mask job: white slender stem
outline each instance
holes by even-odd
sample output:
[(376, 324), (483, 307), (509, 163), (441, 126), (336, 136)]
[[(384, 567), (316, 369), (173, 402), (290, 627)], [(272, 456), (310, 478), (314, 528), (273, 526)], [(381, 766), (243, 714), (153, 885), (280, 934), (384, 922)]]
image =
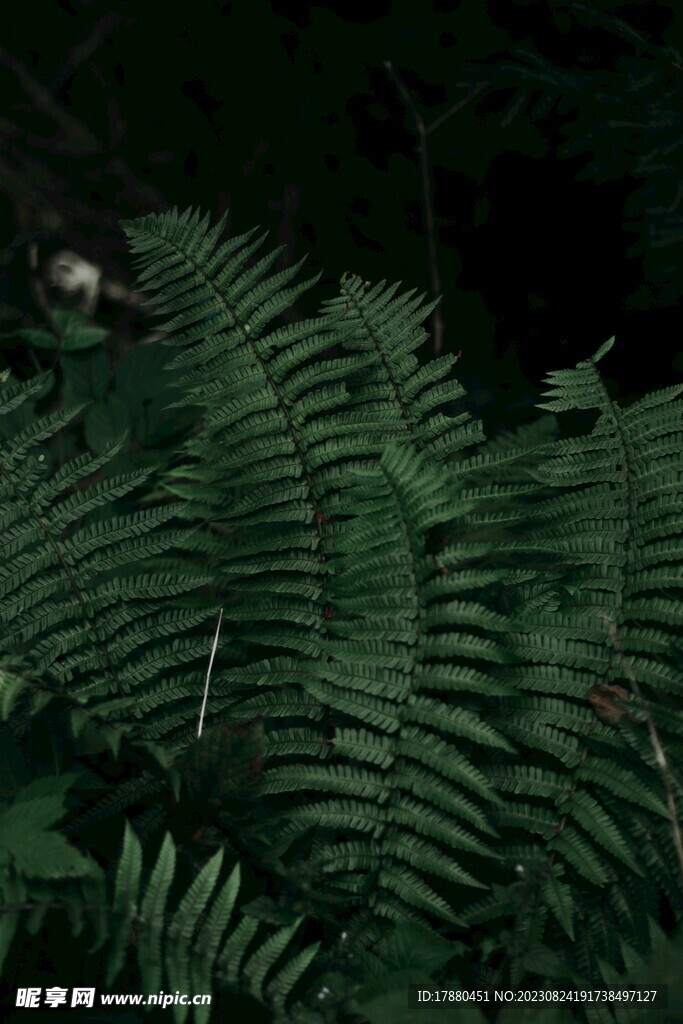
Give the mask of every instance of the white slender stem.
[(215, 634), (208, 667), (205, 685), (202, 705), (200, 713), (198, 728), (198, 738), (202, 737), (201, 736), (204, 716), (208, 697), (210, 677), (213, 663), (218, 643), (221, 625), (222, 621), (223, 609), (221, 608)]

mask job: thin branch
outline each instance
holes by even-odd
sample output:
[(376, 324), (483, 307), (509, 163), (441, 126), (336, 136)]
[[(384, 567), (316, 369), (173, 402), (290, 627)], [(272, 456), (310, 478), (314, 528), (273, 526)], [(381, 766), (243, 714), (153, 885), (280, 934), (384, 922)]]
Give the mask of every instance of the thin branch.
[(79, 44), (71, 48), (65, 62), (50, 83), (50, 87), (53, 92), (58, 91), (75, 73), (81, 66), (90, 60), (116, 27), (124, 21), (123, 16), (113, 11), (108, 11), (95, 24), (87, 37)]
[(221, 607), (209, 663), (206, 680), (203, 699), (199, 721), (197, 738), (201, 737), (204, 716), (208, 697), (210, 676), (217, 647), (222, 620), (223, 610)]
[(481, 82), (468, 93), (463, 99), (459, 101), (432, 122), (426, 129), (426, 133), (429, 134), (444, 123), (452, 116), (460, 111), (466, 106), (490, 84), (487, 82)]
[(424, 120), (415, 105), (408, 91), (390, 62), (385, 60), (384, 65), (413, 118), (419, 141), (418, 149), (422, 184), (425, 225), (427, 237), (430, 280), (432, 295), (439, 301), (432, 314), (433, 347), (435, 356), (440, 355), (443, 347), (444, 325), (441, 310), (441, 278), (438, 263), (435, 218), (427, 138), (427, 130)]
[(63, 134), (62, 142), (67, 142), (75, 154), (95, 153), (100, 152), (102, 148), (96, 136), (76, 118), (69, 114), (53, 97), (49, 90), (36, 79), (24, 64), (2, 46), (0, 46), (0, 61), (18, 82), (35, 108), (43, 113), (59, 126)]
[(623, 647), (615, 624), (607, 615), (601, 616), (625, 676), (645, 716), (651, 744), (655, 755), (655, 759), (663, 781), (672, 829), (674, 844), (678, 860), (681, 876), (683, 880), (683, 842), (673, 788), (670, 766), (665, 752), (659, 739), (658, 733), (651, 714), (647, 707), (635, 675), (631, 666), (624, 656)]
[[(28, 130), (21, 129), (4, 117), (0, 123), (3, 134), (30, 147), (30, 150), (42, 149), (68, 158), (103, 155), (105, 173), (120, 180), (123, 186), (120, 202), (128, 203), (130, 194), (149, 208), (165, 208), (167, 204), (156, 188), (135, 175), (120, 156), (113, 155), (89, 127), (64, 108), (44, 85), (37, 80), (25, 64), (0, 45), (0, 65), (8, 71), (31, 102), (32, 108), (52, 121), (59, 131), (40, 138)], [(65, 212), (72, 179), (70, 176), (56, 193), (60, 200), (56, 208)], [(15, 145), (14, 162), (30, 165), (22, 168), (22, 173), (30, 172), (35, 158), (32, 153), (24, 155)], [(42, 165), (37, 165), (35, 178), (39, 184), (37, 189), (43, 193), (42, 182), (46, 169), (50, 180), (54, 175)]]

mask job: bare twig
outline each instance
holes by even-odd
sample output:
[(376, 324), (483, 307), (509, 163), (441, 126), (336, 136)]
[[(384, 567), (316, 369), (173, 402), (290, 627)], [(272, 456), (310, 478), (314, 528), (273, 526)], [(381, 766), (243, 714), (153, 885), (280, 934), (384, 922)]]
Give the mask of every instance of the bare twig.
[(441, 353), (443, 346), (444, 325), (441, 310), (441, 277), (438, 262), (435, 219), (430, 167), (427, 139), (427, 128), (408, 91), (390, 61), (385, 61), (384, 65), (413, 118), (419, 141), (418, 148), (423, 196), (423, 203), (428, 249), (430, 280), (432, 295), (438, 302), (432, 314), (433, 349), (436, 356)]
[[(32, 109), (52, 122), (57, 129), (40, 136), (29, 127), (20, 127), (4, 117), (0, 121), (0, 133), (13, 144), (9, 147), (3, 146), (5, 155), (12, 157), (8, 164), (4, 159), (0, 171), (3, 188), (14, 194), (38, 193), (39, 205), (51, 207), (60, 212), (68, 224), (86, 222), (76, 215), (77, 211), (69, 208), (78, 205), (72, 201), (74, 173), (73, 158), (102, 156), (102, 172), (118, 180), (122, 186), (117, 195), (117, 214), (110, 214), (117, 226), (121, 210), (133, 201), (136, 207), (140, 205), (153, 209), (163, 209), (168, 205), (156, 188), (133, 173), (122, 158), (112, 153), (100, 138), (86, 125), (62, 106), (46, 86), (37, 80), (25, 64), (0, 45), (0, 68), (4, 67), (30, 101)], [(62, 178), (36, 158), (36, 150), (69, 159), (68, 173)], [(109, 29), (114, 27), (113, 23), (107, 23)]]
[(655, 755), (655, 760), (659, 769), (663, 782), (672, 830), (673, 838), (682, 880), (683, 878), (683, 843), (672, 783), (671, 771), (667, 757), (659, 738), (658, 733), (651, 714), (644, 701), (638, 682), (631, 666), (624, 656), (623, 647), (615, 623), (608, 616), (602, 615), (603, 621), (626, 678), (644, 714), (652, 747)]
[(456, 103), (443, 114), (434, 120), (431, 124), (426, 127), (426, 133), (429, 134), (466, 106), (490, 84), (487, 82), (481, 82), (475, 87), (462, 99)]
[(488, 82), (479, 83), (468, 94), (427, 126), (409, 92), (393, 67), (391, 61), (384, 61), (384, 65), (413, 119), (419, 140), (418, 148), (422, 185), (425, 226), (427, 238), (430, 280), (432, 295), (438, 302), (432, 314), (432, 327), (434, 355), (439, 356), (443, 348), (444, 325), (442, 313), (441, 290), (442, 285), (438, 259), (435, 215), (432, 180), (427, 138), (429, 134), (466, 106), (488, 86)]
[(79, 155), (99, 152), (101, 147), (97, 137), (77, 119), (67, 112), (53, 97), (49, 90), (34, 78), (26, 66), (5, 48), (0, 45), (0, 63), (6, 67), (19, 83), (32, 104), (60, 127), (63, 136), (58, 140), (69, 151)]
[(214, 638), (206, 679), (203, 699), (199, 721), (197, 738), (201, 737), (204, 716), (208, 697), (210, 676), (218, 642), (222, 620), (223, 609), (221, 608)]
[(84, 64), (89, 61), (115, 28), (123, 21), (122, 15), (109, 10), (95, 24), (86, 38), (79, 44), (71, 49), (65, 62), (51, 81), (50, 86), (52, 91), (56, 92)]

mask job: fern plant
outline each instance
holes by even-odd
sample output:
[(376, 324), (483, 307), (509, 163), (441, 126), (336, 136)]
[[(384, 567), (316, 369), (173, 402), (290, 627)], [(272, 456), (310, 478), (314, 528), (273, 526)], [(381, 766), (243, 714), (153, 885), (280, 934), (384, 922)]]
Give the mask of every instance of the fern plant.
[[(295, 284), (296, 268), (270, 273), (277, 252), (262, 256), (252, 233), (221, 242), (222, 225), (176, 211), (125, 225), (144, 285), (155, 297), (170, 360), (170, 408), (200, 411), (189, 438), (148, 488), (150, 469), (93, 479), (125, 442), (44, 470), (37, 447), (79, 411), (49, 410), (19, 428), (7, 419), (2, 460), (2, 704), (6, 734), (1, 935), (10, 964), (23, 938), (26, 913), (38, 930), (50, 905), (87, 916), (110, 987), (132, 945), (143, 987), (234, 989), (269, 1004), (277, 1020), (355, 1022), (396, 1004), (383, 970), (407, 935), (424, 946), (438, 978), (478, 987), (613, 984), (654, 947), (660, 904), (678, 921), (682, 891), (678, 838), (680, 717), (678, 711), (681, 487), (680, 388), (620, 409), (606, 394), (595, 359), (552, 375), (547, 412), (595, 409), (595, 426), (584, 436), (559, 440), (548, 417), (510, 437), (487, 439), (462, 408), (451, 356), (419, 365), (426, 308), (419, 296), (347, 275), (317, 316), (278, 327), (277, 318), (310, 284)], [(242, 898), (235, 875), (219, 884), (222, 860), (239, 855), (254, 871)], [(6, 414), (48, 385), (38, 378), (4, 388)], [(141, 840), (157, 849), (162, 851), (144, 874)], [(128, 818), (122, 851), (119, 816)], [(213, 635), (219, 607), (224, 632)]]
[[(506, 483), (503, 487), (499, 484), (492, 490), (486, 477), (494, 460), (500, 470), (512, 461), (518, 463), (521, 457), (517, 453), (513, 460), (508, 453), (502, 458), (485, 452), (479, 457), (467, 458), (467, 443), (470, 437), (476, 438), (475, 430), (469, 427), (459, 436), (458, 428), (463, 423), (454, 423), (442, 417), (434, 417), (434, 398), (440, 396), (452, 399), (457, 396), (444, 385), (440, 385), (440, 390), (427, 386), (424, 395), (420, 400), (419, 385), (414, 383), (415, 378), (425, 385), (433, 384), (434, 380), (438, 381), (444, 365), (429, 366), (419, 373), (405, 357), (405, 349), (400, 345), (403, 338), (410, 354), (414, 345), (411, 335), (412, 323), (409, 318), (416, 310), (409, 297), (391, 301), (392, 293), (386, 293), (381, 286), (369, 292), (354, 278), (343, 280), (341, 297), (329, 304), (328, 309), (335, 318), (327, 325), (332, 330), (339, 350), (363, 354), (366, 360), (360, 365), (347, 364), (349, 373), (345, 391), (339, 390), (336, 397), (341, 401), (341, 394), (350, 395), (349, 402), (358, 402), (367, 417), (369, 410), (379, 409), (378, 420), (387, 422), (390, 426), (383, 432), (377, 431), (384, 446), (403, 434), (424, 447), (429, 459), (437, 464), (443, 461), (444, 455), (461, 452), (460, 465), (456, 468), (451, 460), (451, 478), (467, 478), (470, 485), (467, 494), (471, 505), (481, 508), (496, 494), (499, 498), (503, 492), (508, 498), (513, 494), (527, 496), (527, 500), (519, 502), (512, 518), (526, 516), (522, 521), (526, 536), (523, 541), (511, 541), (503, 550), (499, 547), (493, 560), (489, 555), (488, 562), (492, 563), (504, 553), (511, 559), (518, 559), (531, 553), (537, 564), (541, 558), (543, 567), (531, 572), (527, 569), (517, 571), (518, 593), (512, 606), (506, 609), (514, 613), (508, 629), (508, 647), (523, 664), (522, 668), (512, 670), (508, 667), (499, 674), (499, 685), (519, 685), (518, 681), (522, 676), (525, 680), (521, 696), (501, 702), (505, 710), (483, 706), (497, 724), (505, 722), (504, 732), (513, 740), (524, 743), (533, 742), (533, 752), (539, 760), (535, 765), (530, 765), (521, 774), (524, 779), (527, 775), (536, 780), (535, 785), (542, 791), (551, 792), (558, 772), (554, 776), (552, 767), (554, 760), (570, 759), (575, 750), (583, 766), (592, 778), (597, 770), (590, 765), (584, 766), (587, 755), (582, 752), (582, 744), (574, 733), (582, 730), (590, 723), (594, 731), (600, 727), (591, 716), (588, 694), (595, 691), (595, 685), (613, 687), (614, 679), (623, 677), (623, 670), (615, 666), (614, 640), (607, 635), (604, 622), (595, 623), (595, 608), (583, 609), (581, 605), (582, 588), (591, 587), (591, 572), (595, 572), (595, 566), (584, 568), (585, 557), (579, 540), (571, 544), (557, 539), (558, 517), (575, 515), (574, 504), (584, 482), (580, 459), (581, 450), (587, 450), (592, 471), (596, 473), (595, 482), (599, 483), (598, 490), (607, 490), (608, 498), (593, 510), (593, 518), (588, 521), (593, 530), (599, 530), (597, 565), (601, 559), (609, 565), (611, 560), (603, 556), (602, 552), (605, 524), (610, 525), (614, 517), (612, 487), (609, 471), (612, 467), (603, 458), (600, 462), (593, 454), (595, 450), (605, 450), (614, 442), (611, 434), (599, 443), (593, 435), (586, 440), (559, 442), (553, 446), (547, 443), (535, 446), (535, 460), (544, 459), (534, 470), (522, 473), (522, 482), (516, 481), (511, 485)], [(344, 548), (345, 528), (349, 518), (358, 507), (367, 509), (367, 515), (375, 511), (372, 502), (359, 504), (358, 490), (348, 485), (352, 480), (352, 472), (358, 465), (358, 452), (341, 453), (339, 449), (335, 455), (330, 455), (330, 469), (323, 475), (320, 467), (314, 460), (309, 469), (310, 486), (319, 486), (316, 481), (322, 474), (324, 483), (328, 488), (331, 477), (337, 489), (334, 504), (326, 509), (330, 516), (334, 511), (335, 521), (331, 525), (321, 508), (314, 508), (313, 515), (318, 525), (333, 527), (326, 531), (326, 541), (325, 558), (331, 569), (326, 574), (325, 617), (316, 623), (313, 632), (317, 642), (317, 650), (303, 647), (303, 665), (300, 659), (280, 658), (264, 663), (257, 662), (245, 668), (232, 671), (231, 678), (238, 683), (258, 682), (259, 686), (270, 685), (278, 694), (278, 688), (284, 684), (288, 686), (286, 698), (288, 705), (280, 710), (271, 696), (248, 698), (247, 705), (250, 711), (269, 707), (270, 712), (276, 714), (294, 710), (301, 711), (301, 706), (292, 702), (298, 677), (300, 694), (315, 698), (311, 701), (306, 699), (303, 706), (303, 715), (312, 717), (312, 708), (320, 724), (315, 730), (308, 727), (281, 730), (272, 734), (269, 749), (269, 764), (274, 765), (265, 775), (265, 792), (277, 794), (285, 792), (303, 792), (305, 796), (304, 804), (300, 812), (294, 814), (284, 836), (295, 835), (301, 823), (312, 822), (328, 814), (338, 830), (345, 831), (359, 829), (360, 833), (369, 833), (376, 836), (380, 829), (374, 814), (368, 817), (355, 812), (362, 808), (369, 815), (368, 797), (372, 794), (375, 800), (387, 787), (377, 788), (377, 780), (372, 777), (367, 768), (367, 758), (379, 758), (378, 752), (373, 753), (373, 733), (368, 731), (368, 726), (380, 726), (386, 734), (392, 716), (386, 714), (385, 701), (381, 700), (385, 692), (384, 675), (396, 669), (395, 652), (382, 649), (380, 643), (392, 637), (408, 637), (405, 625), (397, 629), (395, 622), (400, 605), (396, 599), (392, 606), (392, 596), (388, 589), (391, 580), (390, 567), (397, 564), (397, 550), (396, 538), (386, 537), (386, 551), (391, 551), (391, 555), (385, 555), (386, 562), (373, 560), (374, 549), (372, 540), (368, 541), (373, 535), (370, 526), (365, 526), (356, 536), (350, 531), (349, 549)], [(563, 880), (563, 873), (567, 868), (571, 871), (579, 870), (590, 883), (601, 885), (607, 884), (602, 862), (605, 852), (630, 867), (638, 878), (639, 871), (629, 844), (623, 841), (620, 829), (602, 805), (586, 793), (579, 793), (569, 785), (568, 796), (562, 797), (564, 790), (560, 784), (558, 796), (560, 814), (555, 818), (542, 801), (540, 809), (524, 806), (519, 809), (512, 808), (498, 817), (494, 814), (493, 820), (520, 828), (525, 839), (541, 834), (546, 837), (556, 829), (555, 846), (562, 851), (565, 866), (562, 861), (556, 862), (555, 848), (551, 845), (550, 856), (545, 852), (543, 865), (539, 868), (538, 853), (533, 847), (521, 849), (515, 846), (512, 856), (521, 869), (525, 870), (523, 854), (528, 853), (529, 861), (537, 866), (527, 868), (531, 873), (536, 872), (543, 894), (540, 906), (548, 906), (558, 927), (572, 935), (573, 914), (577, 909), (574, 904), (576, 897)], [(641, 734), (640, 747), (632, 759), (623, 758), (618, 772), (611, 771), (605, 774), (603, 783), (608, 791), (611, 778), (611, 785), (609, 810), (615, 814), (614, 787), (622, 786), (622, 793), (626, 786), (637, 804), (639, 800), (656, 820), (657, 816), (668, 818), (669, 814), (662, 800), (655, 795), (660, 785), (659, 780), (653, 776), (650, 751), (648, 766), (647, 742), (643, 745)], [(338, 853), (336, 870), (345, 870), (346, 878), (342, 880), (342, 888), (359, 895), (361, 904), (367, 896), (368, 877), (372, 879), (375, 886), (369, 899), (370, 906), (381, 906), (384, 913), (389, 913), (390, 903), (381, 894), (383, 890), (381, 884), (377, 892), (378, 871), (369, 865), (378, 864), (381, 850), (377, 844), (366, 845), (362, 842), (348, 843), (347, 856)], [(594, 675), (586, 676), (582, 682), (575, 676), (571, 679), (574, 694), (580, 692), (585, 702), (584, 708), (575, 709), (558, 698), (543, 696), (530, 680), (536, 681), (544, 672), (545, 688), (549, 688), (548, 674), (552, 679), (558, 670), (544, 668), (543, 652), (548, 651), (547, 658), (552, 666), (565, 659), (570, 667), (582, 662), (579, 656), (587, 642), (592, 642), (596, 648), (597, 665), (591, 663), (590, 656), (585, 655), (586, 666), (594, 671)], [(599, 382), (595, 375), (588, 380), (593, 363), (573, 375), (564, 378), (558, 374), (558, 379), (566, 379), (567, 383), (560, 402), (554, 409), (578, 407), (585, 408), (596, 401), (596, 395), (602, 394)], [(366, 614), (353, 616), (355, 620), (352, 625), (339, 618), (334, 595), (336, 586), (340, 586), (344, 576), (342, 553), (346, 550), (353, 551), (356, 557), (361, 550), (367, 554), (360, 558), (355, 573), (350, 575), (352, 595), (356, 607)], [(335, 668), (339, 655), (339, 641), (335, 644), (336, 636), (340, 631), (351, 648), (359, 666), (363, 666), (361, 640), (367, 637), (370, 645), (364, 657), (370, 657), (370, 664), (379, 663), (382, 667), (373, 673), (360, 668), (357, 682), (351, 683), (351, 673), (359, 669), (350, 669), (351, 658), (348, 648), (342, 653), (341, 660), (344, 670), (343, 678), (344, 686), (330, 686), (330, 674)], [(540, 486), (544, 487), (544, 493), (563, 482), (563, 474), (572, 471), (577, 474), (564, 489), (564, 505), (551, 497), (547, 497), (542, 506), (546, 518), (552, 515), (551, 510), (560, 505), (559, 511), (546, 530), (530, 527), (540, 518), (536, 512), (529, 509), (528, 496), (539, 492)], [(396, 890), (398, 890), (398, 904), (403, 900), (405, 904), (414, 905), (420, 902), (422, 892), (423, 907), (430, 897), (424, 895), (431, 890), (420, 889), (415, 877), (411, 875), (406, 863), (401, 866), (403, 873), (402, 886), (394, 877), (392, 889), (393, 912), (396, 912)], [(313, 853), (306, 863), (306, 871), (312, 865), (323, 868), (324, 874), (335, 876), (335, 858), (328, 859), (329, 836), (324, 835), (317, 838), (317, 846), (313, 840)], [(476, 536), (481, 536), (481, 526), (492, 524), (492, 516), (482, 513), (468, 516), (452, 504), (449, 516), (441, 515), (442, 535), (445, 530), (446, 518), (451, 526), (467, 522), (470, 529), (474, 526), (479, 527)], [(367, 727), (362, 744), (366, 749), (358, 753), (358, 743), (349, 758), (343, 757), (347, 749), (342, 740), (340, 749), (338, 737), (345, 736), (344, 728), (348, 723), (356, 726), (361, 725)], [(402, 848), (402, 857), (409, 863), (421, 859), (421, 864), (428, 873), (427, 865), (429, 850), (422, 846), (420, 858), (416, 852), (420, 846), (419, 827), (408, 843), (408, 848)], [(309, 804), (311, 794), (327, 787), (334, 793), (347, 799), (340, 805), (339, 799), (323, 804)], [(380, 586), (369, 587), (366, 599), (360, 581), (366, 581), (368, 571), (380, 571), (386, 570), (386, 578)], [(647, 948), (647, 917), (652, 908), (651, 898), (644, 906), (637, 927), (641, 937), (641, 949)], [(654, 888), (664, 885), (671, 896), (677, 889), (678, 881), (671, 863), (666, 882), (662, 875)], [(483, 631), (489, 626), (484, 609), (470, 606), (469, 611), (477, 627)], [(524, 790), (524, 782), (511, 783), (503, 765), (491, 774), (498, 780), (503, 777), (502, 787), (504, 792), (509, 792), (511, 785), (516, 784)], [(555, 593), (559, 589), (564, 598), (564, 602), (570, 609), (567, 620), (557, 614)], [(595, 957), (584, 956), (577, 968), (591, 976), (595, 968)], [(604, 760), (604, 750), (615, 744), (609, 740), (610, 730), (606, 726), (602, 730), (602, 747), (598, 751)], [(525, 900), (525, 912), (534, 913), (539, 911), (539, 897), (536, 895)], [(486, 555), (486, 545), (479, 542), (471, 547), (469, 553), (475, 560)], [(254, 606), (246, 606), (240, 603), (239, 617), (249, 617), (261, 611)], [(524, 966), (522, 958), (517, 957), (517, 962), (513, 968), (513, 977), (518, 981), (523, 975)], [(381, 608), (373, 611), (372, 604), (387, 599), (392, 612), (391, 617)], [(309, 766), (301, 763), (301, 759), (312, 757), (318, 762), (324, 757), (326, 767)], [(214, 452), (203, 460), (210, 468), (210, 472), (215, 470), (219, 456)], [(459, 553), (457, 545), (444, 548), (444, 559), (451, 557), (457, 560)], [(596, 856), (590, 845), (591, 839), (601, 851), (599, 873), (591, 874), (591, 869), (598, 871)], [(492, 567), (487, 570), (493, 573), (493, 577), (488, 577), (485, 582), (491, 585), (496, 578), (500, 581), (501, 575), (500, 566), (498, 572)], [(613, 590), (613, 584), (602, 580), (593, 586), (600, 594), (600, 587)], [(373, 621), (373, 617), (379, 617), (381, 624), (374, 631), (363, 624)], [(348, 427), (344, 433), (345, 438), (351, 436), (352, 421), (344, 418), (344, 427)], [(216, 383), (220, 380), (220, 365), (216, 364), (212, 369), (213, 378)], [(486, 696), (488, 691), (479, 678), (479, 699)], [(611, 662), (612, 668), (605, 679), (601, 666)], [(502, 911), (509, 903), (498, 895), (498, 906)], [(414, 594), (412, 600), (419, 607), (425, 600)], [(369, 456), (378, 454), (369, 447), (360, 453)], [(323, 529), (317, 529), (316, 543), (323, 540)], [(422, 526), (422, 544), (427, 540), (427, 526)], [(445, 722), (445, 710), (441, 696), (441, 723)], [(297, 379), (300, 387), (306, 376), (305, 369)], [(148, 219), (144, 225), (148, 234), (153, 234)], [(567, 827), (567, 819), (575, 818), (574, 828)], [(541, 649), (538, 653), (528, 646), (539, 643)], [(265, 587), (268, 577), (259, 579), (259, 587)], [(452, 633), (457, 633), (457, 615), (452, 625)], [(611, 950), (616, 962), (620, 962), (620, 953)], [(423, 735), (422, 751), (430, 745)], [(671, 836), (671, 822), (667, 821), (665, 828)], [(501, 852), (510, 860), (511, 853), (504, 848)], [(301, 871), (302, 865), (299, 859), (294, 870)], [(631, 509), (625, 509), (627, 521), (632, 514)], [(387, 356), (382, 347), (391, 349), (392, 355)], [(504, 632), (504, 626), (498, 621), (498, 632)], [(523, 696), (531, 690), (531, 694), (526, 700), (527, 712)], [(276, 763), (282, 757), (286, 759), (284, 766)], [(378, 394), (384, 394), (383, 405), (378, 400)], [(361, 764), (354, 767), (353, 763), (359, 756)], [(395, 318), (400, 312), (401, 316), (400, 327)], [(555, 589), (549, 594), (550, 584), (554, 581)], [(212, 415), (219, 420), (222, 412), (216, 412)], [(331, 488), (319, 493), (329, 496)], [(560, 474), (552, 470), (556, 464), (560, 469)], [(383, 525), (373, 525), (373, 529), (381, 530)], [(405, 313), (409, 316), (408, 325), (404, 323)], [(518, 769), (513, 769), (513, 778), (517, 777)], [(428, 811), (423, 807), (423, 816), (428, 817)], [(416, 845), (411, 855), (410, 849), (412, 842)], [(230, 550), (230, 546), (223, 544), (223, 550)], [(263, 639), (269, 643), (267, 630)], [(565, 731), (568, 722), (571, 726), (570, 732)], [(527, 450), (523, 456), (530, 459), (530, 454)], [(279, 613), (268, 605), (268, 611)], [(421, 825), (423, 829), (427, 827), (423, 818)], [(575, 964), (565, 966), (573, 971)], [(331, 760), (331, 747), (336, 759)], [(651, 819), (645, 827), (653, 827)], [(538, 670), (535, 664), (537, 661), (542, 664)], [(610, 749), (609, 756), (613, 761), (614, 755)], [(197, 230), (200, 237), (205, 228)], [(553, 540), (549, 542), (548, 537), (551, 531)], [(432, 896), (432, 911), (436, 904)], [(339, 483), (341, 479), (344, 483), (343, 490)], [(314, 371), (310, 380), (316, 380)], [(600, 952), (605, 953), (604, 942)], [(576, 579), (582, 580), (583, 584), (577, 584)], [(496, 516), (496, 523), (500, 522), (500, 516)], [(432, 418), (431, 430), (428, 417)], [(234, 582), (234, 575), (227, 580)], [(471, 669), (471, 662), (464, 662)], [(168, 229), (168, 221), (162, 229)], [(390, 339), (390, 344), (386, 346), (386, 339)], [(436, 524), (432, 520), (429, 529)], [(362, 698), (358, 697), (358, 691), (362, 692)], [(408, 912), (404, 904), (402, 912)], [(582, 908), (581, 913), (585, 915), (587, 911)], [(533, 957), (529, 953), (527, 963)], [(357, 805), (352, 804), (353, 798), (357, 801)], [(544, 609), (549, 609), (544, 618)], [(215, 331), (221, 327), (219, 321)], [(367, 418), (363, 429), (367, 429)], [(386, 517), (388, 510), (382, 509)], [(590, 552), (591, 543), (589, 539), (588, 548)], [(442, 723), (441, 730), (447, 732)], [(601, 782), (604, 775), (599, 772)], [(511, 709), (518, 713), (511, 715)], [(617, 773), (618, 780), (612, 780)], [(305, 396), (309, 396), (310, 392), (304, 392)], [(362, 438), (367, 445), (367, 437)], [(561, 653), (566, 647), (566, 655)], [(476, 655), (475, 649), (469, 653)], [(529, 656), (532, 664), (528, 666)], [(605, 603), (598, 599), (601, 606)], [(541, 912), (539, 921), (544, 917)], [(388, 325), (386, 333), (382, 331)], [(626, 457), (622, 451), (622, 460)], [(361, 515), (359, 522), (365, 519)], [(582, 500), (588, 496), (581, 495)], [(394, 689), (396, 684), (392, 678)], [(427, 417), (419, 415), (426, 413)], [(672, 413), (672, 423), (675, 417)], [(426, 643), (426, 637), (421, 640)], [(425, 884), (423, 877), (421, 885)], [(463, 653), (462, 646), (459, 653)]]

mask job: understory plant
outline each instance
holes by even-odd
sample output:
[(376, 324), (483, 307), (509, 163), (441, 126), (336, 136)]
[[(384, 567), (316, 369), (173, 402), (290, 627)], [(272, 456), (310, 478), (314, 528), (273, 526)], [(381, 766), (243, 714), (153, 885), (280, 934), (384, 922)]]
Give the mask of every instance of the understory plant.
[[(501, 990), (542, 992), (531, 1020), (650, 1021), (653, 1006), (627, 1000), (566, 1002), (557, 994), (575, 989), (625, 989), (667, 979), (682, 899), (681, 784), (682, 386), (653, 393), (624, 408), (608, 394), (599, 367), (612, 341), (576, 367), (553, 370), (539, 418), (512, 434), (488, 438), (466, 410), (451, 355), (420, 362), (429, 307), (413, 292), (347, 274), (314, 316), (290, 323), (282, 316), (316, 282), (299, 280), (300, 266), (273, 272), (279, 250), (265, 253), (254, 231), (223, 241), (224, 224), (177, 211), (125, 223), (140, 287), (153, 298), (160, 337), (110, 377), (97, 352), (75, 352), (66, 330), (55, 366), (23, 380), (4, 379), (0, 391), (0, 709), (3, 721), (0, 808), (0, 958), (13, 985), (91, 985), (108, 992), (213, 994), (213, 1006), (173, 1005), (174, 1020), (206, 1022), (240, 1010), (277, 1022), (413, 1021), (407, 987), (475, 993), (455, 1008), (458, 1021), (506, 1021), (511, 1014), (491, 994)], [(572, 433), (566, 416), (579, 412), (588, 427)], [(125, 1019), (147, 1019), (139, 1006)]]

